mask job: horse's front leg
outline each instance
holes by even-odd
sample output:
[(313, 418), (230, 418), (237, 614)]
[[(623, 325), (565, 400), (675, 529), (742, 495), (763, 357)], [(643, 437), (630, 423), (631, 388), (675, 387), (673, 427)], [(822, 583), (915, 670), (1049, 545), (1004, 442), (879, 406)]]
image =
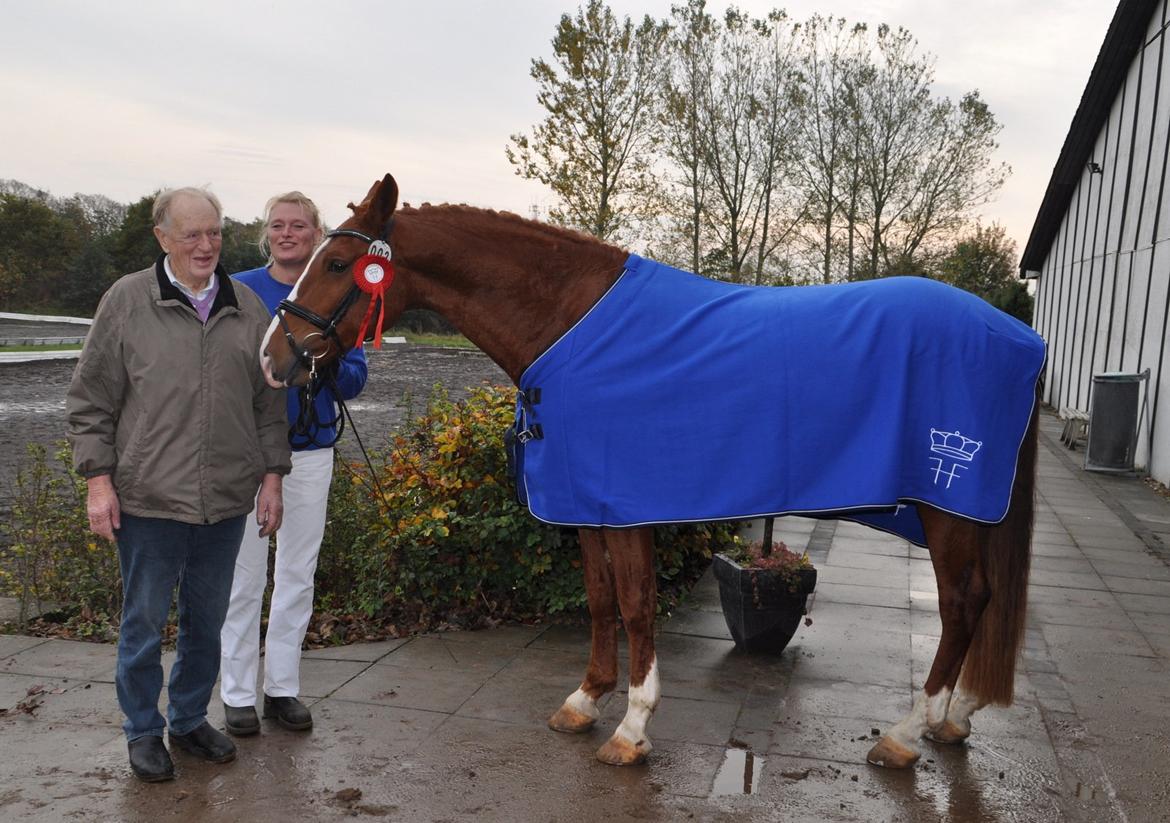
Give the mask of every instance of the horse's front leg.
[(598, 759), (610, 765), (633, 765), (643, 762), (652, 747), (645, 730), (660, 699), (659, 680), (654, 647), (654, 628), (657, 600), (653, 530), (648, 528), (620, 531), (605, 530), (604, 534), (615, 576), (618, 600), (629, 645), (629, 688), (627, 713), (613, 735), (597, 752)]
[(591, 617), (591, 655), (584, 679), (578, 689), (568, 697), (560, 708), (549, 720), (549, 727), (560, 732), (577, 733), (589, 730), (599, 717), (598, 700), (616, 687), (618, 666), (617, 647), (617, 601), (614, 574), (607, 548), (601, 531), (597, 529), (580, 529), (579, 534), (587, 599)]

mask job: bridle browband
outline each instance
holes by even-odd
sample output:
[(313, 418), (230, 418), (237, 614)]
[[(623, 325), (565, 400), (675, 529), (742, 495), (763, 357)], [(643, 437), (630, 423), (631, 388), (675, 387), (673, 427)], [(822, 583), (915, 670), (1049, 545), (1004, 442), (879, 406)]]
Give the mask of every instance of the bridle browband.
[[(332, 313), (327, 319), (308, 308), (288, 299), (281, 300), (275, 313), (286, 340), (295, 359), (281, 380), (285, 385), (298, 366), (305, 368), (311, 380), (317, 375), (316, 362), (322, 355), (313, 355), (303, 343), (318, 335), (327, 342), (331, 341), (337, 345), (339, 351), (345, 351), (337, 332), (338, 326), (362, 291), (355, 282), (348, 290)], [(371, 246), (376, 242), (380, 242), (389, 250), (388, 238), (393, 226), (393, 216), (385, 225), (381, 238), (376, 238), (354, 229), (338, 228), (326, 234), (325, 242), (337, 236), (351, 237), (362, 240)], [(297, 342), (286, 321), (285, 314), (291, 314), (307, 322), (319, 331), (308, 334), (302, 343)]]

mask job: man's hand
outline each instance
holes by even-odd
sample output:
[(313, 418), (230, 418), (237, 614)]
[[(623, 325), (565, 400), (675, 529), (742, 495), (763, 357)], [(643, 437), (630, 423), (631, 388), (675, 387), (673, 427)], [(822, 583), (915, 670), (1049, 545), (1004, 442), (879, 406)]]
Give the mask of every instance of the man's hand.
[(282, 476), (274, 473), (269, 473), (264, 476), (260, 490), (257, 497), (256, 516), (257, 523), (260, 527), (259, 532), (259, 537), (267, 537), (276, 532), (281, 524), (283, 516), (282, 483)]
[(120, 504), (110, 475), (99, 475), (87, 479), (87, 513), (90, 530), (111, 542), (115, 540), (114, 531), (120, 528)]

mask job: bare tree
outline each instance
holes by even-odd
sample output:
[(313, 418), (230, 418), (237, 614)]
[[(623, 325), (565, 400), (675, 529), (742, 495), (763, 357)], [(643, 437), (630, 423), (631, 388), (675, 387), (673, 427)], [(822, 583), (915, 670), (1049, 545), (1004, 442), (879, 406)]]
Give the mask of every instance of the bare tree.
[(761, 144), (756, 171), (761, 191), (762, 213), (760, 238), (758, 243), (754, 282), (758, 286), (779, 278), (768, 275), (767, 260), (779, 247), (787, 243), (801, 220), (803, 208), (797, 204), (800, 195), (787, 183), (790, 166), (795, 158), (793, 134), (800, 116), (799, 93), (796, 81), (794, 42), (795, 29), (783, 11), (775, 10), (764, 19), (755, 21), (754, 26), (761, 39), (762, 58), (759, 96), (762, 105)]
[(863, 228), (869, 248), (863, 274), (867, 276), (924, 271), (930, 241), (949, 237), (969, 220), (975, 208), (987, 202), (1001, 186), (1010, 170), (1004, 165), (991, 164), (999, 125), (976, 91), (966, 95), (957, 107), (949, 100), (932, 98), (933, 56), (917, 54), (917, 43), (907, 30), (881, 26), (876, 36), (877, 65), (858, 90), (858, 157), (867, 221)]
[(655, 185), (652, 171), (656, 133), (653, 109), (667, 27), (646, 17), (636, 29), (628, 17), (619, 23), (608, 6), (597, 0), (591, 0), (586, 7), (578, 9), (576, 16), (562, 15), (553, 44), (556, 66), (538, 58), (532, 61), (531, 76), (538, 82), (538, 100), (549, 115), (533, 129), (532, 135), (515, 134), (505, 152), (520, 176), (538, 180), (551, 188), (561, 202), (548, 213), (552, 220), (591, 232), (600, 239), (614, 239), (622, 233), (647, 206)]
[(1011, 169), (1005, 164), (993, 164), (992, 155), (998, 147), (995, 138), (1001, 128), (976, 90), (965, 95), (957, 105), (946, 99), (936, 103), (932, 122), (936, 128), (933, 142), (919, 159), (913, 186), (907, 190), (908, 200), (894, 232), (887, 231), (885, 237), (886, 259), (912, 261), (919, 257), (924, 246), (934, 240), (951, 238), (969, 222), (971, 214), (979, 207), (987, 203), (1002, 186)]
[(810, 245), (817, 260), (818, 279), (826, 283), (836, 280), (834, 254), (842, 231), (849, 232), (857, 213), (856, 114), (856, 88), (866, 63), (867, 31), (864, 25), (849, 25), (844, 19), (814, 16), (803, 25), (801, 35), (801, 91), (803, 104), (797, 138), (801, 161), (796, 168), (806, 201), (806, 218), (811, 240)]
[(764, 137), (763, 101), (760, 96), (762, 63), (758, 32), (745, 14), (731, 7), (726, 13), (718, 35), (715, 68), (699, 102), (699, 116), (703, 138), (703, 157), (715, 195), (708, 209), (710, 227), (717, 244), (716, 251), (730, 280), (741, 283), (745, 278), (745, 265), (760, 234), (763, 208), (762, 185), (757, 173), (758, 157)]
[[(703, 161), (704, 141), (700, 118), (700, 101), (710, 81), (714, 59), (712, 52), (716, 21), (706, 11), (706, 0), (689, 0), (685, 5), (672, 7), (673, 31), (668, 43), (668, 67), (664, 75), (663, 90), (662, 148), (669, 168), (676, 172), (673, 189), (681, 192), (687, 203), (685, 215), (682, 219), (689, 248), (689, 265), (691, 272), (702, 273), (703, 218), (708, 184), (708, 171)], [(673, 211), (668, 204), (666, 211)]]
[(953, 238), (998, 191), (1011, 170), (993, 160), (1000, 125), (975, 90), (955, 102), (932, 93), (934, 60), (906, 30), (850, 24), (845, 19), (816, 16), (796, 26), (779, 10), (755, 21), (733, 6), (719, 19), (707, 11), (707, 0), (678, 0), (669, 23), (617, 21), (601, 0), (592, 0), (573, 17), (563, 15), (553, 42), (556, 64), (534, 59), (532, 73), (548, 116), (528, 135), (514, 135), (506, 153), (521, 175), (544, 181), (561, 200), (548, 217), (592, 232), (603, 239), (639, 240), (694, 271), (752, 283), (853, 280), (895, 273), (929, 273)]

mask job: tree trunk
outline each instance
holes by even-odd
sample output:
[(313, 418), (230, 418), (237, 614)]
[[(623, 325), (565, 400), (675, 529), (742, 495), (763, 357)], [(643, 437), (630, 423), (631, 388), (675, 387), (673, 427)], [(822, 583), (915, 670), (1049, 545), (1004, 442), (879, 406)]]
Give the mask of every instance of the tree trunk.
[(764, 558), (771, 555), (773, 543), (773, 539), (774, 517), (766, 517), (764, 523), (764, 531), (762, 543), (761, 554)]

